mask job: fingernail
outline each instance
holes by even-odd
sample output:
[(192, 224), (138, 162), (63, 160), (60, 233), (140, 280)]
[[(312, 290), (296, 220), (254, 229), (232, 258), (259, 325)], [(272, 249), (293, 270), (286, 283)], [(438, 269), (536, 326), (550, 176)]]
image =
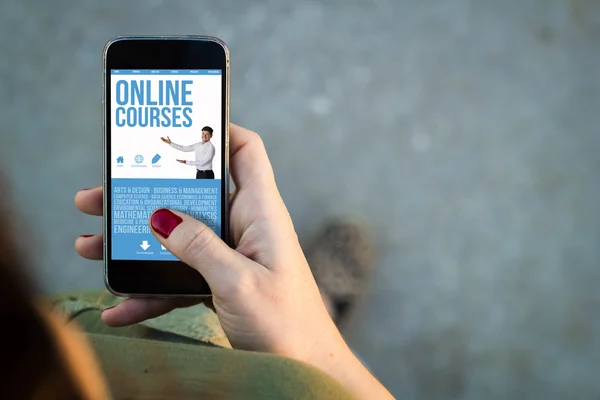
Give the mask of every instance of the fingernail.
[(112, 307), (108, 307), (103, 310), (103, 312), (106, 311), (110, 310), (116, 307), (117, 306), (110, 306)]
[(84, 188), (82, 189), (80, 190), (82, 191), (91, 190), (91, 188)]
[(94, 236), (93, 234), (87, 234), (83, 235), (80, 235), (80, 237), (87, 238)]
[(162, 208), (155, 211), (152, 215), (150, 221), (152, 228), (164, 238), (168, 238), (174, 229), (183, 221), (182, 218), (173, 213), (170, 210)]

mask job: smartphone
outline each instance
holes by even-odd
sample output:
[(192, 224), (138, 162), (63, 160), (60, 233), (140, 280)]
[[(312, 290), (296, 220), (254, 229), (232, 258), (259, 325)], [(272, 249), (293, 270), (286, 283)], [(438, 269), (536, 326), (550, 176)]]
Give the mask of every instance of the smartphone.
[(103, 101), (104, 119), (103, 130), (104, 242), (105, 284), (112, 293), (121, 296), (211, 296), (210, 288), (199, 273), (179, 260), (155, 239), (149, 228), (149, 217), (157, 208), (170, 208), (191, 215), (213, 229), (224, 241), (228, 242), (229, 158), (229, 52), (224, 42), (214, 37), (192, 36), (129, 36), (114, 38), (105, 45), (103, 56)]

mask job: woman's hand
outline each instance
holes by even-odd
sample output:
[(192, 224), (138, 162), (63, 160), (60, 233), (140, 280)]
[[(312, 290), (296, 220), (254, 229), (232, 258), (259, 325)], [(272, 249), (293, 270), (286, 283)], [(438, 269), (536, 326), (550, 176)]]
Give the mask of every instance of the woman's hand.
[[(331, 346), (342, 340), (326, 310), (301, 249), (289, 215), (276, 186), (272, 169), (261, 138), (255, 133), (232, 124), (230, 137), (231, 157), (231, 171), (237, 190), (230, 207), (231, 234), (235, 250), (230, 248), (205, 225), (191, 217), (177, 211), (159, 210), (151, 218), (152, 233), (170, 252), (201, 273), (213, 291), (213, 304), (225, 332), (234, 348), (278, 353), (305, 361), (322, 356), (323, 342), (328, 342), (326, 347), (336, 352)], [(161, 315), (176, 307), (194, 304), (192, 299), (135, 299), (126, 300), (116, 307), (103, 313), (103, 321), (112, 326), (128, 325)], [(87, 214), (102, 215), (102, 188), (80, 191), (74, 200), (78, 208)], [(102, 256), (102, 235), (90, 237), (80, 237), (76, 243), (76, 250), (85, 257), (99, 260)], [(330, 358), (328, 350), (324, 358)]]
[[(186, 214), (165, 209), (157, 210), (150, 218), (151, 229), (156, 238), (173, 254), (203, 275), (213, 292), (212, 305), (217, 313), (224, 331), (234, 348), (275, 353), (309, 363), (331, 374), (344, 384), (355, 385), (353, 375), (366, 373), (369, 384), (364, 393), (353, 388), (357, 394), (382, 394), (376, 387), (384, 390), (353, 356), (328, 314), (301, 248), (290, 217), (276, 186), (272, 169), (262, 141), (257, 134), (232, 124), (230, 131), (230, 168), (237, 190), (230, 207), (230, 222), (234, 250), (226, 245), (210, 228)], [(175, 308), (195, 304), (193, 299), (148, 299), (132, 298), (124, 301), (114, 308), (104, 311), (102, 317), (105, 323), (112, 326), (128, 325), (161, 315)], [(77, 192), (75, 203), (82, 212), (94, 215), (102, 215), (102, 188)], [(93, 259), (102, 259), (102, 235), (77, 238), (75, 247), (82, 256)]]

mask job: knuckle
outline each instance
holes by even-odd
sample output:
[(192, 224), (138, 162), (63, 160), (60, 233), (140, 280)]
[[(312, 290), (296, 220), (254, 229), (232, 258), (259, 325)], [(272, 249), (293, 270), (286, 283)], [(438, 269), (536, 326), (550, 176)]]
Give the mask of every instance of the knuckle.
[(192, 232), (186, 239), (183, 244), (182, 248), (182, 252), (183, 256), (187, 259), (195, 259), (202, 256), (206, 252), (210, 245), (214, 237), (211, 230), (207, 226), (203, 224), (199, 224), (199, 227)]
[(255, 294), (257, 287), (257, 283), (252, 273), (250, 273), (241, 269), (232, 274), (227, 281), (226, 286), (224, 289), (226, 291), (227, 295), (233, 298), (246, 298)]
[(249, 139), (248, 140), (252, 145), (257, 147), (260, 148), (264, 148), (264, 142), (259, 134), (253, 131), (250, 131)]

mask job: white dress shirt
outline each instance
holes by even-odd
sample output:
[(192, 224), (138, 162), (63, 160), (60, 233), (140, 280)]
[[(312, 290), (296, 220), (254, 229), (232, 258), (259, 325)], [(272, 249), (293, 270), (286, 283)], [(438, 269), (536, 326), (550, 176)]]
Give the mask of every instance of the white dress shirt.
[(199, 142), (194, 144), (185, 146), (181, 145), (171, 142), (171, 146), (176, 149), (185, 152), (195, 152), (195, 161), (186, 161), (186, 165), (195, 166), (197, 170), (202, 171), (212, 170), (212, 162), (215, 155), (215, 148), (213, 144), (209, 141), (205, 143)]

